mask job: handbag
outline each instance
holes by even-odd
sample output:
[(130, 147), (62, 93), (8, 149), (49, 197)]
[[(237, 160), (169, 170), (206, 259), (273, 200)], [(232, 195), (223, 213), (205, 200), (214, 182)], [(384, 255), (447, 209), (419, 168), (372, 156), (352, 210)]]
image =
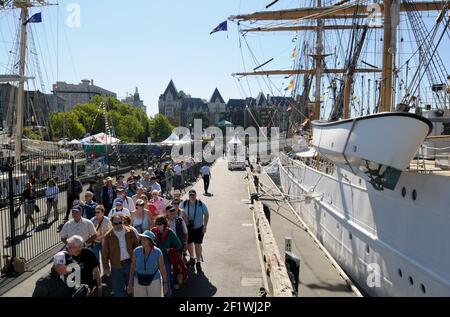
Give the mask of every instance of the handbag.
[(145, 286), (149, 286), (152, 282), (155, 276), (159, 270), (159, 266), (153, 274), (142, 274), (137, 272), (138, 283), (141, 285)]

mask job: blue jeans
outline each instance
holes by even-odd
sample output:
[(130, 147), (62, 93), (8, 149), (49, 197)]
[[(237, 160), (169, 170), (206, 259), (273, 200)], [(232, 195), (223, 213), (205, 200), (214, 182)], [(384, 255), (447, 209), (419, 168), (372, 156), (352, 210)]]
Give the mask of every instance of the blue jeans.
[(97, 260), (100, 261), (100, 252), (102, 249), (102, 244), (100, 243), (94, 242), (92, 248), (92, 250), (96, 256)]
[(127, 293), (126, 289), (128, 285), (130, 272), (131, 260), (124, 260), (126, 261), (121, 261), (121, 268), (111, 268), (111, 276), (114, 295), (114, 297), (127, 297)]
[(173, 286), (172, 265), (171, 267), (170, 261), (166, 263), (165, 264), (164, 262), (166, 271), (167, 279), (168, 285), (167, 283), (168, 289), (168, 294), (164, 297), (170, 297), (172, 292)]

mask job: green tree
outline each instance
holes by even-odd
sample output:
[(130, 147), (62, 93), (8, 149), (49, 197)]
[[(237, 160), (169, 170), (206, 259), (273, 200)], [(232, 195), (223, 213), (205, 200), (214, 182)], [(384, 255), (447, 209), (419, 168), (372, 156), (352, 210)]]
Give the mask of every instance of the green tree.
[(52, 137), (55, 138), (59, 138), (66, 137), (71, 139), (74, 138), (78, 139), (82, 137), (86, 133), (86, 129), (84, 127), (79, 121), (78, 116), (73, 112), (56, 112), (50, 114), (49, 121), (49, 125)]
[(149, 126), (150, 130), (150, 137), (156, 141), (161, 141), (167, 138), (172, 132), (174, 128), (172, 125), (169, 121), (167, 117), (161, 114), (156, 114), (154, 118), (150, 120)]

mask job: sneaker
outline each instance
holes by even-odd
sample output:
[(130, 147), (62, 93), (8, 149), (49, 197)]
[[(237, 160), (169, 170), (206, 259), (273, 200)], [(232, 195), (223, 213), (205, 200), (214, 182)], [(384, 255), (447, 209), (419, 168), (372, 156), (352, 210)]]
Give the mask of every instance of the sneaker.
[(195, 266), (196, 266), (197, 273), (198, 272), (202, 272), (201, 263), (199, 262), (197, 262)]
[(191, 257), (189, 261), (187, 263), (188, 266), (193, 266), (195, 263), (195, 259)]

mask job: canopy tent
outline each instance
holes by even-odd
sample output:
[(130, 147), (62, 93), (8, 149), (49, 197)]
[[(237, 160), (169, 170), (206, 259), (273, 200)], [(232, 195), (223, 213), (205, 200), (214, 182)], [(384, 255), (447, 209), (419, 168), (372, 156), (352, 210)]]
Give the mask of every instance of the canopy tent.
[(240, 139), (236, 136), (238, 135), (234, 135), (232, 139), (227, 143), (230, 144), (242, 144), (242, 140), (241, 142)]
[(185, 135), (181, 138), (180, 143), (188, 143), (192, 142), (192, 141), (191, 137), (187, 134)]
[(163, 144), (176, 144), (180, 142), (179, 137), (174, 133), (172, 133), (167, 139), (161, 142)]
[(216, 124), (219, 127), (233, 127), (234, 125), (233, 123), (224, 119), (219, 120)]
[(80, 145), (83, 143), (75, 139), (71, 140), (73, 141), (68, 142), (69, 145)]
[(68, 140), (64, 138), (57, 142), (57, 144), (61, 146), (69, 144), (69, 141)]
[(115, 138), (102, 132), (85, 138), (81, 140), (81, 143), (91, 143), (110, 144), (118, 144), (120, 141), (120, 139)]

